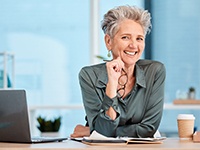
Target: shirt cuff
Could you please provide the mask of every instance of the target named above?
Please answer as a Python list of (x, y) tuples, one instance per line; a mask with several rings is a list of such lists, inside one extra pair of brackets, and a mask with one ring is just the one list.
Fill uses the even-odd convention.
[(118, 103), (118, 99), (117, 96), (111, 99), (112, 98), (110, 98), (106, 95), (105, 95), (102, 105), (102, 109), (106, 111), (111, 107), (113, 107), (114, 110), (119, 113)]

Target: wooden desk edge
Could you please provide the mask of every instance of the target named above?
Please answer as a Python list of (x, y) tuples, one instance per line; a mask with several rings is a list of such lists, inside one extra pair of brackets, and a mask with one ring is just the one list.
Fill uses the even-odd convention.
[(114, 150), (112, 149), (121, 150), (166, 150), (193, 150), (200, 149), (200, 143), (195, 143), (191, 140), (186, 140), (182, 141), (177, 138), (167, 138), (167, 139), (162, 142), (164, 143), (158, 144), (134, 144), (122, 145), (102, 146), (90, 146), (82, 143), (69, 140), (63, 142), (55, 143), (32, 144), (26, 144), (6, 143), (0, 143), (0, 150), (47, 150), (51, 149), (56, 150), (63, 150), (67, 149), (74, 150), (85, 150), (83, 149), (92, 150)]

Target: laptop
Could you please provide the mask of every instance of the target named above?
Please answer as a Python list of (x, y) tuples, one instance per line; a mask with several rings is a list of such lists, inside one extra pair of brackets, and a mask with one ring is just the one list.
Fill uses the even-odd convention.
[(27, 107), (26, 94), (25, 90), (21, 90), (7, 89), (5, 90), (0, 90), (0, 142), (5, 142), (26, 143), (31, 143), (52, 142), (61, 142), (59, 141), (67, 140), (67, 137), (31, 137), (30, 127), (29, 124), (28, 111)]

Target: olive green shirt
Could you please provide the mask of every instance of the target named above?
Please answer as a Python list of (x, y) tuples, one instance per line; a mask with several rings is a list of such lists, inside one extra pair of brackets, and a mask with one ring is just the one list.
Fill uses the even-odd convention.
[[(79, 80), (81, 88), (84, 107), (91, 132), (94, 130), (106, 136), (111, 137), (123, 136), (140, 137), (152, 137), (158, 128), (161, 120), (163, 108), (164, 98), (164, 86), (165, 78), (166, 74), (164, 65), (160, 62), (148, 60), (140, 60), (136, 63), (134, 72), (136, 78), (136, 82), (134, 86), (128, 95), (123, 99), (118, 98), (117, 96), (111, 99), (105, 93), (108, 80), (107, 72), (105, 63), (89, 66), (82, 68), (79, 74)], [(110, 108), (108, 107), (113, 107), (117, 113), (117, 118), (113, 121), (105, 112)]]

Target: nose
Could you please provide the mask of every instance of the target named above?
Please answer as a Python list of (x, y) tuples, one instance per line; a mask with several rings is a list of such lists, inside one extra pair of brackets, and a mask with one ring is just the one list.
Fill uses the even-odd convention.
[(129, 47), (132, 48), (136, 48), (137, 46), (136, 41), (133, 40), (129, 43)]

